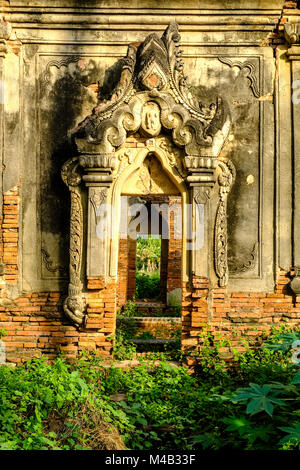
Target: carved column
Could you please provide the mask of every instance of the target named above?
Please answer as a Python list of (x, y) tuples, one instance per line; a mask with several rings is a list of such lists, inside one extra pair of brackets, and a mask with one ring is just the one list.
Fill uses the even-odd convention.
[(66, 162), (63, 166), (61, 174), (64, 182), (69, 187), (71, 198), (70, 223), (70, 242), (69, 253), (70, 257), (69, 266), (69, 276), (68, 295), (64, 302), (64, 311), (74, 324), (78, 326), (83, 324), (85, 319), (85, 315), (84, 311), (85, 307), (82, 292), (83, 286), (81, 280), (81, 275), (83, 243), (83, 213), (80, 188), (81, 180), (81, 175), (78, 169), (79, 165), (77, 156)]
[(209, 245), (210, 201), (210, 193), (216, 181), (215, 170), (218, 164), (218, 158), (213, 158), (201, 157), (197, 155), (185, 157), (185, 163), (189, 173), (187, 180), (192, 191), (192, 230), (196, 235), (191, 243), (192, 269), (192, 273), (197, 276), (209, 278), (210, 253)]
[(229, 275), (227, 254), (228, 246), (227, 221), (227, 197), (235, 180), (236, 174), (235, 168), (233, 164), (230, 160), (225, 161), (219, 161), (219, 165), (221, 172), (218, 177), (219, 189), (219, 200), (216, 214), (214, 232), (214, 261), (215, 271), (219, 281), (219, 286), (222, 287), (226, 286), (228, 282), (228, 275)]
[(80, 165), (84, 168), (83, 180), (88, 190), (88, 216), (87, 239), (87, 249), (86, 253), (87, 259), (87, 265), (86, 272), (89, 288), (89, 281), (93, 281), (93, 285), (96, 286), (95, 280), (106, 277), (107, 271), (108, 241), (111, 219), (111, 211), (107, 205), (108, 189), (112, 182), (112, 171), (115, 166), (116, 157), (112, 154), (88, 153), (90, 154), (81, 154), (79, 158)]
[(285, 24), (285, 36), (290, 46), (287, 51), (287, 55), (291, 62), (292, 105), (292, 122), (293, 144), (293, 264), (295, 268), (295, 276), (291, 283), (292, 288), (297, 297), (300, 297), (300, 135), (299, 131), (300, 113), (300, 95), (299, 91), (300, 87), (300, 22), (296, 23), (289, 23)]
[(231, 161), (220, 161), (215, 157), (209, 157), (189, 156), (184, 159), (189, 172), (187, 179), (192, 190), (193, 224), (193, 230), (196, 236), (192, 253), (192, 271), (195, 276), (209, 278), (211, 262), (210, 235), (212, 233), (210, 205), (210, 196), (211, 190), (216, 182), (216, 169), (219, 165), (220, 171), (218, 179), (219, 187), (219, 197), (214, 226), (214, 250), (213, 252), (215, 272), (219, 280), (219, 287), (227, 286), (228, 278), (227, 247), (227, 197), (230, 190), (235, 179), (235, 168)]
[[(83, 213), (81, 189), (81, 182), (84, 182), (88, 190), (88, 218), (86, 256), (87, 260), (86, 273), (88, 287), (91, 280), (94, 289), (100, 287), (99, 281), (103, 287), (103, 279), (106, 275), (106, 264), (108, 232), (104, 230), (109, 228), (111, 211), (102, 210), (102, 206), (107, 202), (108, 189), (112, 181), (111, 173), (114, 166), (115, 159), (114, 155), (94, 153), (90, 154), (82, 154), (67, 161), (62, 168), (62, 179), (69, 188), (71, 195), (70, 234), (70, 248), (69, 279), (68, 295), (64, 303), (65, 314), (70, 318), (75, 325), (79, 326), (85, 323), (85, 302), (83, 296), (83, 284), (81, 278), (81, 272), (83, 256)], [(84, 175), (80, 170), (81, 166), (84, 170)]]

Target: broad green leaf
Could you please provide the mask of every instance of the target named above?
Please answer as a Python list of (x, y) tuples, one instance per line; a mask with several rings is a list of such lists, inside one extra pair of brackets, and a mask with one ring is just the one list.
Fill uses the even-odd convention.
[(261, 386), (257, 384), (250, 383), (250, 387), (238, 389), (232, 399), (233, 402), (244, 401), (248, 401), (246, 412), (251, 415), (264, 411), (270, 416), (272, 416), (275, 404), (281, 406), (285, 406), (284, 402), (275, 397), (282, 391), (276, 387), (273, 388), (272, 385), (265, 384)]
[(294, 442), (298, 444), (299, 443), (300, 445), (300, 421), (299, 423), (295, 423), (290, 427), (280, 427), (279, 429), (289, 434), (282, 439), (281, 438), (280, 444), (283, 444), (289, 442)]
[(225, 418), (220, 421), (222, 421), (226, 424), (229, 424), (226, 428), (227, 431), (237, 431), (241, 435), (245, 433), (250, 425), (251, 425), (251, 422), (246, 419), (244, 416), (237, 418), (236, 417), (232, 418)]

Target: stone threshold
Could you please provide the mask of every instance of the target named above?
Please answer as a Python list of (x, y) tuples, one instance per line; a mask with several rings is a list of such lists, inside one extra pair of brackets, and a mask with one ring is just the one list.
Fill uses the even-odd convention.
[(176, 343), (177, 340), (173, 339), (137, 339), (133, 338), (131, 341), (132, 343), (142, 345), (156, 345), (171, 344)]
[(117, 321), (120, 322), (124, 322), (124, 323), (130, 320), (152, 322), (172, 322), (179, 324), (181, 324), (182, 321), (180, 317), (169, 317), (141, 316), (129, 317), (117, 316)]

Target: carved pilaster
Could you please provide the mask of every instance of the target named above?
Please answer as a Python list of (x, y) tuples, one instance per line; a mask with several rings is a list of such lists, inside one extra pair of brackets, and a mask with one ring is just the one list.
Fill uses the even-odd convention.
[(79, 162), (81, 166), (85, 169), (85, 175), (83, 176), (83, 180), (86, 184), (88, 186), (98, 185), (109, 186), (112, 181), (111, 173), (116, 166), (116, 162), (117, 158), (114, 154), (92, 153), (85, 153), (79, 155)]
[(188, 172), (187, 181), (192, 191), (192, 230), (193, 236), (190, 245), (192, 256), (192, 272), (197, 276), (209, 278), (210, 256), (209, 242), (210, 224), (210, 193), (216, 181), (215, 171), (218, 164), (218, 159), (214, 157), (205, 157), (198, 155), (189, 155), (185, 157), (185, 165)]
[(200, 185), (200, 182), (196, 183), (192, 183), (192, 197), (193, 219), (193, 229), (194, 235), (192, 243), (192, 271), (196, 276), (208, 278), (209, 276), (210, 257), (209, 240), (209, 235), (210, 229), (209, 225), (210, 215), (210, 197), (211, 189), (214, 183), (209, 184), (208, 184), (207, 180), (204, 185)]
[(64, 182), (69, 188), (71, 195), (70, 228), (70, 244), (69, 253), (70, 257), (69, 266), (69, 278), (68, 295), (64, 302), (64, 311), (74, 324), (78, 326), (83, 324), (85, 319), (84, 304), (82, 293), (82, 284), (80, 276), (81, 275), (82, 257), (83, 227), (83, 214), (80, 189), (81, 176), (78, 170), (79, 163), (76, 157), (67, 161), (62, 168), (62, 178)]
[(84, 174), (82, 178), (88, 190), (88, 218), (87, 241), (87, 266), (86, 273), (88, 278), (102, 277), (106, 277), (106, 272), (108, 245), (108, 233), (110, 225), (111, 212), (106, 204), (107, 203), (108, 189), (113, 181), (112, 172), (116, 166), (116, 156), (112, 153), (95, 153), (90, 152), (88, 153), (80, 154), (79, 161), (80, 165), (84, 168)]
[(110, 211), (107, 205), (108, 187), (99, 185), (95, 186), (89, 183), (88, 190), (88, 223), (87, 246), (87, 277), (105, 277), (106, 273), (107, 255), (108, 249), (107, 247), (109, 235), (108, 231), (110, 223)]
[(197, 155), (189, 155), (185, 157), (185, 165), (189, 173), (187, 177), (187, 181), (189, 182), (190, 186), (197, 185), (197, 186), (202, 185), (213, 186), (216, 180), (215, 175), (215, 170), (218, 165), (218, 158), (214, 157), (204, 157)]
[(290, 46), (286, 53), (291, 63), (291, 75), (292, 97), (292, 111), (293, 167), (293, 238), (292, 257), (295, 268), (295, 276), (291, 283), (291, 287), (296, 295), (296, 296), (300, 295), (300, 269), (298, 268), (300, 265), (300, 135), (299, 131), (300, 113), (300, 101), (299, 97), (300, 83), (300, 21), (293, 23), (286, 23), (284, 26), (284, 32), (286, 40)]
[(219, 280), (219, 286), (222, 287), (226, 286), (228, 281), (227, 243), (228, 245), (227, 234), (227, 197), (234, 182), (236, 173), (235, 168), (232, 162), (228, 160), (227, 162), (220, 161), (219, 165), (222, 171), (219, 176), (218, 180), (219, 184), (219, 201), (216, 214), (214, 236), (214, 257), (215, 271)]

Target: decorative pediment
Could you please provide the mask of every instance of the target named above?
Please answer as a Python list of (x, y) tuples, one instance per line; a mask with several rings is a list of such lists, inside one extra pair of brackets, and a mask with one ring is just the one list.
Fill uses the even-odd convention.
[(183, 69), (182, 52), (180, 48), (180, 38), (177, 23), (171, 23), (161, 37), (154, 33), (148, 36), (141, 45), (129, 44), (127, 55), (123, 60), (122, 69), (119, 82), (108, 100), (101, 100), (90, 115), (75, 129), (74, 135), (80, 153), (87, 154), (93, 153), (104, 154), (112, 154), (114, 150), (124, 144), (128, 133), (140, 131), (149, 136), (157, 136), (162, 128), (171, 132), (175, 145), (184, 147), (187, 155), (198, 155), (210, 157), (217, 157), (229, 129), (230, 121), (221, 98), (217, 97), (209, 106), (204, 106), (191, 92)]
[(139, 70), (137, 76), (137, 81), (140, 89), (148, 90), (152, 90), (156, 89), (162, 91), (167, 87), (169, 80), (169, 70), (168, 63), (166, 59), (166, 50), (164, 42), (155, 34), (150, 34), (140, 47), (139, 52)]

